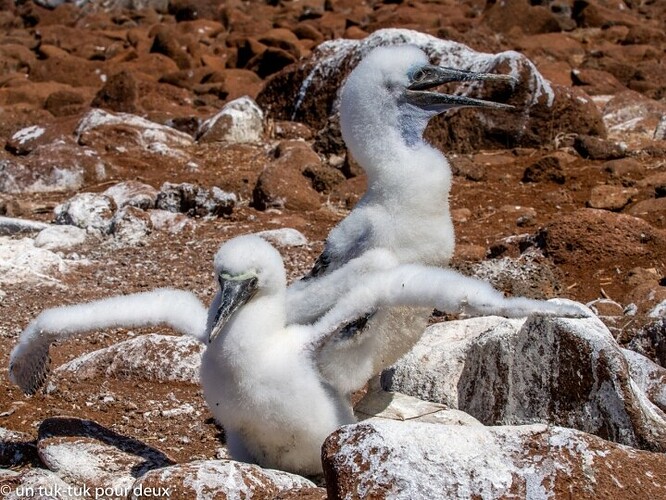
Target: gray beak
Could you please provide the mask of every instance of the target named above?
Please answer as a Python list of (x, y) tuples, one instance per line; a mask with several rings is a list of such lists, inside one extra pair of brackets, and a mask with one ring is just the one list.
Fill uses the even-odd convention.
[(413, 82), (408, 88), (411, 90), (427, 90), (443, 84), (451, 82), (474, 81), (499, 81), (511, 83), (516, 83), (515, 78), (509, 75), (489, 73), (480, 73), (452, 68), (442, 67), (434, 65), (427, 65), (416, 71), (412, 78)]
[(479, 73), (451, 68), (440, 67), (435, 65), (421, 67), (412, 77), (413, 82), (404, 93), (404, 98), (406, 102), (429, 112), (440, 113), (448, 109), (462, 107), (478, 107), (490, 109), (514, 109), (511, 105), (467, 97), (450, 95), (425, 91), (445, 83), (460, 81), (497, 81), (511, 83), (516, 83), (516, 79), (509, 75), (486, 73)]
[(226, 275), (220, 275), (218, 278), (220, 286), (221, 302), (215, 314), (212, 328), (209, 337), (209, 344), (213, 341), (222, 330), (224, 326), (234, 313), (254, 296), (257, 290), (258, 279), (255, 277), (233, 277)]
[(462, 96), (443, 94), (434, 92), (405, 90), (404, 98), (408, 103), (427, 111), (438, 114), (452, 108), (469, 107), (476, 107), (490, 109), (514, 109), (514, 106), (506, 104), (489, 101)]

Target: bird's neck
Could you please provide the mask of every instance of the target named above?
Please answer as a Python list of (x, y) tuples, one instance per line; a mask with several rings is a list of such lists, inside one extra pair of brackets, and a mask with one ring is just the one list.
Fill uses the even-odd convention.
[(367, 174), (369, 186), (376, 181), (388, 182), (404, 180), (406, 176), (427, 173), (440, 169), (450, 170), (448, 163), (442, 153), (434, 148), (425, 141), (422, 135), (429, 121), (421, 116), (412, 117), (401, 115), (386, 114), (385, 120), (370, 116), (355, 117), (353, 122), (343, 123), (343, 138), (351, 155)]
[(213, 342), (219, 345), (211, 347), (217, 348), (222, 356), (229, 357), (237, 356), (241, 359), (243, 353), (249, 350), (261, 349), (267, 339), (273, 333), (283, 329), (286, 323), (286, 295), (284, 291), (256, 296), (241, 308), (232, 316), (222, 332)]
[(386, 154), (374, 156), (373, 161), (362, 165), (367, 176), (368, 182), (367, 194), (371, 199), (382, 200), (387, 197), (386, 201), (391, 205), (396, 203), (411, 204), (415, 202), (435, 205), (448, 204), (452, 175), (449, 163), (441, 152), (422, 141), (410, 148), (407, 154), (402, 150), (387, 150)]

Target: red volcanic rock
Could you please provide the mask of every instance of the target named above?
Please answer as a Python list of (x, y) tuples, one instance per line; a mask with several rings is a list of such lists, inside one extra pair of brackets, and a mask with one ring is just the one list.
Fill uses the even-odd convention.
[(103, 63), (99, 61), (89, 61), (71, 55), (59, 49), (53, 51), (47, 47), (42, 46), (39, 51), (47, 58), (37, 60), (30, 75), (31, 80), (37, 82), (55, 82), (67, 84), (76, 87), (85, 86), (94, 87), (99, 86), (104, 82), (105, 76)]
[(325, 40), (324, 36), (312, 23), (308, 21), (304, 21), (296, 25), (292, 32), (302, 41), (305, 40), (310, 40), (315, 45), (317, 45)]
[(550, 155), (552, 156), (545, 156), (525, 169), (522, 180), (524, 182), (540, 182), (547, 181), (559, 184), (565, 184), (565, 178), (560, 159), (556, 156)]
[[(529, 147), (551, 143), (559, 133), (580, 133), (605, 136), (606, 132), (597, 108), (589, 97), (583, 92), (571, 87), (549, 84), (547, 88), (540, 90), (524, 86), (518, 86), (508, 101), (528, 112), (475, 111), (468, 109), (461, 109), (434, 118), (431, 125), (426, 132), (426, 137), (442, 148), (462, 151), (482, 148), (502, 148), (508, 145), (516, 147), (524, 146)], [(528, 63), (521, 70), (520, 81), (532, 81), (536, 69)], [(507, 91), (499, 92), (499, 87), (494, 90), (489, 86), (490, 94), (482, 98), (498, 101)]]
[(605, 50), (587, 54), (579, 67), (605, 71), (611, 74), (624, 85), (631, 89), (635, 90), (657, 99), (664, 95), (666, 71), (661, 65), (661, 53), (653, 47), (646, 45), (612, 45)]
[(182, 42), (177, 35), (174, 30), (166, 26), (159, 26), (155, 32), (153, 44), (150, 50), (151, 52), (163, 54), (171, 59), (177, 64), (180, 69), (188, 69), (194, 66), (192, 59), (182, 47)]
[[(643, 259), (666, 258), (666, 231), (647, 222), (647, 215), (640, 213), (639, 217), (602, 210), (588, 209), (580, 209), (570, 213), (559, 213), (557, 218), (538, 231), (536, 235), (537, 244), (543, 251), (559, 268), (562, 273), (574, 273), (581, 269), (602, 269), (597, 276), (613, 276), (604, 287), (607, 293), (617, 293), (616, 300), (622, 300), (622, 277), (628, 274)], [(598, 282), (596, 278), (576, 283), (587, 296), (598, 297)], [(612, 274), (606, 272), (613, 269)]]
[(562, 29), (556, 13), (552, 12), (548, 7), (537, 4), (531, 3), (527, 0), (507, 0), (499, 2), (488, 2), (489, 6), (484, 13), (482, 21), (484, 23), (494, 31), (500, 33), (507, 33), (516, 28), (520, 29), (526, 34), (536, 34), (553, 32), (557, 32)]
[(629, 204), (638, 194), (638, 189), (634, 188), (627, 188), (620, 186), (615, 186), (605, 184), (593, 187), (591, 192), (589, 201), (587, 203), (590, 208), (599, 208), (616, 212), (621, 210)]
[(660, 198), (643, 200), (632, 206), (628, 211), (630, 214), (642, 217), (651, 220), (656, 219), (657, 223), (663, 222), (666, 218), (666, 198), (662, 197)]
[(595, 160), (611, 160), (621, 158), (626, 155), (625, 149), (622, 145), (596, 137), (584, 135), (579, 135), (574, 142), (574, 148), (583, 158), (587, 158)]
[(656, 27), (643, 25), (644, 24), (637, 24), (630, 27), (627, 34), (624, 39), (624, 43), (631, 44), (657, 44), (666, 42), (666, 35), (663, 31)]
[(636, 160), (632, 158), (624, 158), (620, 159), (612, 160), (604, 163), (604, 170), (610, 174), (612, 178), (623, 179), (630, 179), (634, 180), (638, 178), (641, 178), (644, 173), (644, 166)]
[(8, 44), (0, 45), (0, 73), (4, 74), (8, 72), (19, 71), (28, 74), (36, 61), (36, 55), (28, 48), (19, 44), (6, 43)]
[(249, 14), (244, 12), (235, 5), (225, 5), (220, 10), (219, 19), (228, 31), (241, 35), (251, 35), (268, 31), (273, 28), (271, 21), (266, 17), (259, 15), (263, 7), (256, 4), (252, 6), (252, 10)]
[(0, 103), (6, 111), (10, 106), (15, 106), (24, 110), (25, 108), (40, 109), (46, 108), (49, 97), (58, 92), (72, 92), (82, 96), (85, 102), (92, 100), (95, 92), (94, 88), (90, 87), (74, 87), (64, 84), (52, 82), (32, 82), (22, 77), (14, 80), (4, 88), (0, 88)]
[(666, 103), (648, 97), (638, 92), (626, 90), (616, 94), (606, 104), (603, 109), (603, 116), (610, 135), (623, 140), (633, 137), (652, 140), (663, 116), (666, 116)]
[(23, 128), (14, 132), (5, 145), (5, 149), (15, 155), (26, 155), (37, 149), (38, 147), (50, 144), (57, 140), (62, 139), (69, 135), (73, 132), (72, 122), (69, 120), (64, 122), (62, 121), (56, 126), (41, 126), (35, 125)]
[(632, 201), (638, 194), (637, 188), (625, 188), (621, 186), (607, 185), (600, 185), (593, 188), (591, 192), (588, 204), (591, 208), (602, 209), (614, 211), (620, 211)]
[(327, 11), (317, 20), (316, 24), (317, 28), (324, 36), (327, 39), (341, 38), (347, 26), (347, 20), (344, 15), (337, 12)]
[(273, 133), (277, 139), (301, 139), (305, 141), (313, 139), (313, 131), (306, 125), (298, 122), (286, 121), (278, 121), (274, 122)]
[[(196, 460), (188, 463), (174, 465), (150, 471), (138, 479), (132, 488), (138, 491), (169, 491), (169, 498), (176, 500), (187, 500), (201, 498), (227, 499), (232, 498), (291, 498), (322, 499), (321, 495), (311, 494), (311, 490), (317, 490), (312, 482), (303, 477), (278, 470), (263, 469), (256, 465), (229, 460)], [(286, 491), (299, 492), (304, 489), (309, 496), (281, 496), (281, 492)], [(137, 494), (131, 498), (138, 498)]]
[(165, 74), (174, 72), (179, 70), (177, 63), (172, 59), (160, 53), (137, 53), (133, 51), (115, 60), (111, 61), (106, 66), (110, 68), (109, 74), (113, 74), (123, 70), (132, 71), (136, 79), (149, 79), (153, 81), (157, 81)]
[[(368, 27), (372, 32), (378, 29), (400, 26), (401, 28), (414, 29), (418, 29), (425, 32), (428, 32), (439, 27), (441, 23), (440, 16), (433, 15), (432, 8), (430, 5), (413, 2), (415, 3), (401, 3), (398, 5), (382, 5), (376, 11), (372, 13), (372, 21)], [(455, 7), (453, 11), (450, 15), (455, 15)]]
[(280, 144), (277, 159), (266, 167), (259, 177), (253, 192), (253, 206), (261, 211), (270, 208), (285, 208), (295, 210), (309, 211), (318, 209), (321, 203), (321, 199), (304, 173), (308, 169), (321, 169), (321, 160), (306, 144), (299, 141), (287, 141)]
[(90, 105), (92, 106), (118, 112), (135, 113), (137, 110), (137, 102), (138, 94), (137, 83), (132, 73), (128, 71), (122, 71), (109, 78)]
[(530, 57), (544, 56), (552, 61), (564, 61), (572, 65), (576, 65), (584, 57), (586, 52), (584, 44), (569, 33), (554, 32), (525, 36), (515, 39), (516, 48)]
[(105, 180), (107, 173), (107, 164), (91, 149), (79, 147), (72, 138), (62, 134), (58, 127), (49, 128), (41, 134), (42, 128), (36, 127), (28, 130), (34, 132), (35, 138), (22, 144), (20, 139), (16, 140), (19, 148), (25, 148), (26, 156), (3, 162), (3, 167), (0, 171), (0, 192), (11, 193), (50, 192), (68, 191), (80, 189), (85, 182), (97, 182)]
[(659, 497), (666, 481), (662, 471), (666, 461), (663, 454), (636, 451), (585, 433), (563, 428), (538, 425), (505, 427), (456, 426), (409, 422), (381, 421), (345, 426), (330, 436), (324, 444), (322, 455), (329, 498), (363, 498), (386, 499), (398, 497), (413, 498), (530, 498), (535, 488), (546, 497), (639, 498)]
[(595, 27), (602, 28), (616, 25), (633, 26), (636, 22), (635, 18), (619, 9), (604, 5), (603, 0), (599, 1), (595, 0), (575, 0), (572, 15), (579, 27)]
[(180, 70), (176, 72), (166, 74), (160, 78), (160, 83), (165, 83), (186, 89), (195, 91), (205, 85), (218, 85), (224, 87), (226, 82), (226, 78), (224, 70), (219, 71), (206, 66), (193, 69)]
[(577, 70), (573, 70), (571, 74), (574, 86), (580, 86), (590, 95), (603, 95), (612, 94), (625, 89), (624, 85), (620, 82), (611, 74), (605, 71), (592, 69), (583, 69)]
[(287, 51), (276, 47), (267, 47), (264, 51), (249, 60), (245, 67), (258, 74), (261, 79), (265, 78), (296, 62), (297, 58)]
[(49, 94), (44, 103), (44, 108), (56, 117), (69, 116), (81, 113), (86, 107), (89, 101), (88, 96), (77, 88), (72, 90), (60, 90)]
[(485, 84), (476, 97), (515, 104), (522, 111), (513, 113), (505, 111), (462, 109), (434, 118), (425, 136), (442, 149), (463, 151), (481, 147), (531, 146), (551, 142), (559, 132), (571, 132), (605, 135), (605, 130), (596, 106), (585, 94), (574, 89), (552, 85), (545, 81), (531, 62), (516, 53), (509, 52), (493, 55), (477, 53), (463, 45), (404, 30), (382, 30), (361, 41), (337, 41), (319, 46), (311, 57), (271, 78), (257, 98), (260, 105), (272, 116), (279, 119), (298, 119), (317, 129), (323, 129), (329, 122), (336, 123), (335, 110), (339, 87), (356, 63), (374, 46), (408, 42), (415, 43), (425, 49), (434, 61), (446, 65), (460, 65), (460, 61), (468, 61), (469, 66), (483, 71), (513, 72), (520, 82), (512, 89), (505, 84)]
[(263, 82), (257, 74), (251, 71), (242, 69), (229, 69), (225, 71), (225, 80), (227, 89), (229, 93), (227, 99), (229, 100), (233, 100), (246, 95), (254, 99), (258, 94), (263, 85)]
[(281, 49), (291, 54), (296, 59), (300, 58), (302, 54), (302, 51), (298, 37), (290, 30), (282, 28), (277, 28), (271, 30), (263, 35), (258, 41), (268, 47), (272, 47)]
[(580, 266), (591, 265), (593, 261), (601, 265), (614, 263), (619, 264), (622, 259), (627, 259), (633, 263), (642, 256), (666, 253), (666, 231), (652, 226), (641, 219), (623, 214), (613, 214), (605, 211), (589, 209), (582, 209), (569, 214), (563, 214), (555, 221), (547, 225), (538, 236), (543, 252), (557, 263), (571, 263)]

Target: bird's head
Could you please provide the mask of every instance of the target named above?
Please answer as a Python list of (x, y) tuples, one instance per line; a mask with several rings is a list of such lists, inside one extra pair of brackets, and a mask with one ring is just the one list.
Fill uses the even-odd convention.
[(209, 338), (210, 342), (220, 333), (226, 323), (238, 309), (257, 296), (273, 294), (283, 292), (286, 286), (286, 274), (281, 256), (273, 246), (259, 236), (253, 235), (246, 235), (233, 238), (221, 245), (216, 254), (214, 261), (215, 274), (219, 285), (218, 293), (211, 307), (209, 322)]
[(475, 72), (443, 67), (431, 64), (423, 50), (413, 45), (398, 45), (376, 48), (365, 57), (348, 76), (341, 93), (341, 123), (343, 136), (348, 144), (372, 123), (389, 125), (399, 130), (406, 143), (421, 139), (422, 133), (430, 118), (449, 109), (463, 107), (474, 107), (492, 109), (509, 109), (513, 107), (506, 104), (431, 91), (435, 87), (449, 82), (491, 80), (512, 82), (513, 78), (508, 75)]

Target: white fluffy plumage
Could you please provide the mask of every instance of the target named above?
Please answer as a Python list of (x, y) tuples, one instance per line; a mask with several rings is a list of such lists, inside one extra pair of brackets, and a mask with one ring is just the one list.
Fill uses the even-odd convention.
[[(357, 340), (339, 339), (339, 328), (360, 318), (401, 307), (430, 309), (436, 307), (446, 312), (465, 312), (469, 314), (497, 314), (512, 317), (535, 313), (580, 317), (586, 313), (577, 306), (518, 298), (506, 298), (487, 283), (464, 276), (452, 270), (420, 265), (399, 265), (395, 256), (383, 249), (371, 250), (316, 280), (323, 294), (327, 289), (338, 294), (334, 303), (317, 321), (307, 325), (287, 325), (286, 275), (281, 256), (269, 243), (254, 234), (231, 239), (221, 246), (215, 257), (215, 271), (220, 287), (207, 313), (196, 297), (188, 292), (165, 289), (46, 310), (26, 328), (10, 359), (10, 379), (28, 392), (34, 392), (43, 382), (49, 345), (52, 341), (94, 329), (167, 324), (206, 343), (200, 374), (204, 396), (213, 414), (225, 429), (229, 450), (235, 459), (303, 474), (321, 473), (320, 450), (325, 438), (339, 427), (355, 421), (347, 395), (332, 386), (323, 375), (318, 354), (332, 345), (353, 343)], [(370, 330), (363, 333), (363, 338), (378, 336), (378, 331)]]
[[(345, 398), (335, 392), (321, 379), (313, 359), (316, 340), (310, 327), (297, 325), (287, 327), (285, 306), (286, 276), (280, 255), (270, 244), (254, 235), (232, 239), (221, 247), (215, 259), (217, 276), (225, 273), (236, 276), (252, 276), (258, 280), (255, 296), (236, 311), (211, 342), (202, 359), (201, 380), (204, 396), (213, 414), (224, 428), (232, 458), (257, 463), (263, 466), (307, 474), (321, 473), (320, 448), (326, 437), (341, 425), (354, 421), (351, 407)], [(210, 309), (208, 331), (214, 330), (216, 310), (224, 303), (219, 290)]]
[[(215, 258), (216, 273), (221, 279), (221, 286), (211, 307), (207, 330), (212, 339), (202, 361), (201, 381), (205, 398), (212, 412), (225, 430), (231, 455), (236, 459), (303, 474), (321, 473), (321, 447), (326, 437), (339, 427), (354, 421), (351, 405), (345, 395), (331, 386), (322, 375), (316, 356), (318, 351), (330, 344), (340, 342), (336, 335), (340, 327), (377, 310), (400, 306), (438, 308), (446, 312), (466, 312), (472, 314), (498, 314), (514, 317), (537, 313), (553, 315), (580, 316), (585, 314), (579, 306), (519, 298), (506, 298), (487, 283), (464, 276), (452, 270), (416, 265), (396, 265), (396, 261), (386, 250), (373, 250), (321, 278), (321, 285), (334, 287), (348, 282), (352, 277), (356, 281), (319, 320), (309, 325), (286, 325), (286, 277), (281, 257), (271, 245), (258, 237), (250, 235), (236, 238), (222, 245)], [(257, 289), (253, 296), (242, 300), (242, 305), (225, 318), (220, 318), (219, 310), (228, 311), (226, 300), (235, 301), (224, 292), (228, 282), (240, 292), (239, 281)]]
[(49, 347), (55, 340), (64, 340), (73, 336), (101, 329), (120, 327), (129, 328), (165, 324), (179, 332), (203, 340), (206, 325), (207, 309), (195, 295), (189, 292), (165, 288), (147, 292), (114, 297), (68, 306), (64, 306), (45, 310), (24, 329), (10, 356), (10, 380), (21, 388), (25, 393), (32, 394), (42, 385), (49, 369)]
[[(430, 92), (416, 92), (410, 89), (427, 70), (432, 69), (424, 52), (415, 46), (405, 45), (377, 48), (367, 55), (350, 74), (342, 89), (340, 99), (340, 119), (342, 135), (349, 151), (368, 176), (368, 189), (353, 211), (330, 232), (324, 250), (312, 274), (318, 277), (340, 267), (350, 260), (373, 248), (388, 249), (400, 262), (447, 266), (453, 253), (455, 241), (454, 230), (449, 210), (449, 193), (451, 186), (451, 169), (443, 154), (424, 141), (423, 134), (430, 118), (446, 109), (464, 105), (481, 106), (478, 100), (468, 105), (458, 101), (448, 104), (424, 105), (426, 98), (433, 102), (443, 95)], [(430, 311), (416, 308), (395, 308), (389, 311), (379, 311), (364, 327), (371, 335), (358, 334), (351, 342), (331, 343), (318, 354), (319, 365), (325, 378), (340, 391), (347, 393), (360, 389), (370, 377), (396, 361), (412, 347), (425, 329)], [(311, 279), (291, 286), (288, 293), (288, 323), (303, 323), (315, 318), (297, 305)], [(327, 304), (326, 295), (313, 295), (312, 302), (317, 298)], [(489, 102), (488, 107), (502, 107)]]

